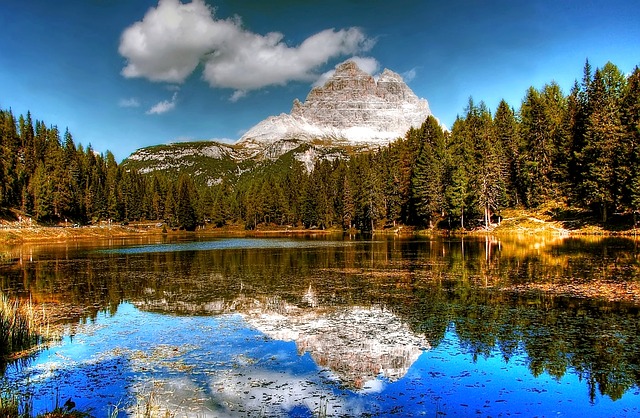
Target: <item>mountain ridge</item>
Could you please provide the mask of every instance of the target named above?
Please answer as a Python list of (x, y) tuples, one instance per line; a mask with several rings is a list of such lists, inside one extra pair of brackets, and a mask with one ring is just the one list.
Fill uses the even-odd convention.
[(386, 69), (376, 78), (363, 71), (352, 61), (346, 61), (336, 67), (335, 73), (322, 85), (311, 89), (304, 102), (294, 99), (291, 112), (268, 117), (247, 131), (239, 140), (232, 144), (213, 141), (184, 142), (146, 147), (136, 150), (123, 163), (145, 174), (156, 171), (173, 172), (185, 171), (199, 178), (201, 183), (211, 185), (231, 176), (237, 176), (254, 168), (262, 162), (274, 161), (290, 152), (309, 172), (318, 159), (347, 158), (350, 154), (376, 149), (404, 136), (411, 127), (419, 127), (431, 114), (427, 100), (418, 98), (397, 73)]
[(400, 75), (386, 68), (377, 79), (363, 71), (352, 61), (347, 61), (336, 67), (335, 73), (320, 87), (314, 87), (309, 93), (304, 103), (295, 98), (290, 114), (283, 113), (277, 116), (272, 116), (260, 122), (246, 132), (236, 143), (249, 148), (258, 148), (262, 145), (284, 139), (294, 139), (311, 140), (320, 138), (333, 140), (338, 144), (347, 144), (359, 146), (376, 146), (385, 145), (401, 136), (412, 127), (418, 127), (432, 114), (426, 99), (419, 99), (405, 83)]

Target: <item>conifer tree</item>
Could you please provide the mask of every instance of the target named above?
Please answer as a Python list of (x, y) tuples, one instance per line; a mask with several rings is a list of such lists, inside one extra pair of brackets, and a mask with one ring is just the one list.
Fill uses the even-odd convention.
[(518, 129), (518, 124), (513, 109), (503, 100), (501, 100), (494, 116), (494, 124), (497, 138), (503, 151), (502, 156), (507, 173), (505, 181), (505, 186), (507, 194), (507, 205), (516, 207), (520, 204), (523, 191), (521, 187), (520, 168), (520, 154), (522, 150), (521, 138)]
[(423, 124), (420, 130), (421, 134), (421, 145), (413, 171), (413, 175), (411, 179), (412, 193), (415, 203), (417, 215), (431, 227), (433, 221), (444, 208), (444, 199), (445, 181), (444, 176), (446, 168), (447, 152), (444, 132), (435, 118), (430, 116)]
[(353, 188), (349, 179), (348, 175), (345, 175), (343, 179), (342, 196), (342, 224), (344, 229), (350, 229), (354, 227), (355, 209), (355, 204), (354, 197), (352, 191)]
[(534, 207), (543, 203), (553, 195), (553, 188), (551, 183), (553, 158), (554, 154), (553, 147), (552, 132), (549, 128), (550, 124), (548, 120), (544, 103), (539, 91), (530, 87), (520, 109), (521, 130), (525, 147), (522, 157), (521, 167), (523, 172), (524, 200), (525, 206)]
[(623, 106), (622, 120), (627, 140), (625, 144), (630, 152), (630, 176), (625, 193), (628, 197), (628, 203), (635, 216), (640, 209), (640, 68), (637, 66), (627, 80), (627, 91), (623, 102)]
[(477, 202), (483, 215), (485, 228), (489, 227), (491, 220), (492, 213), (500, 210), (505, 204), (505, 183), (506, 171), (504, 161), (503, 150), (497, 140), (491, 114), (482, 101), (475, 111), (467, 117), (467, 123), (471, 124), (471, 130), (474, 141), (475, 151), (475, 170), (473, 174), (474, 182), (472, 182)]
[(4, 205), (11, 207), (17, 205), (19, 194), (18, 171), (19, 146), (20, 142), (17, 130), (15, 117), (10, 110), (4, 113), (2, 130), (3, 132), (3, 168), (5, 181), (3, 185), (3, 197)]
[(178, 224), (188, 231), (195, 231), (197, 224), (197, 220), (196, 211), (194, 205), (196, 203), (194, 193), (192, 180), (188, 176), (183, 174), (180, 177), (178, 181), (177, 192), (177, 206), (176, 215)]
[(459, 159), (461, 157), (455, 157), (452, 166), (450, 174), (450, 180), (446, 189), (445, 194), (447, 209), (450, 218), (456, 219), (460, 221), (460, 227), (465, 230), (465, 216), (468, 207), (473, 206), (473, 198), (470, 192), (468, 172), (466, 171), (465, 166)]
[(170, 226), (174, 226), (178, 224), (177, 215), (177, 206), (176, 191), (173, 182), (169, 182), (166, 194), (165, 206), (164, 204), (165, 210), (164, 217)]
[(584, 180), (583, 184), (585, 203), (594, 206), (600, 211), (602, 221), (607, 222), (609, 212), (616, 200), (616, 167), (616, 154), (621, 151), (620, 146), (624, 132), (621, 121), (621, 114), (619, 105), (624, 88), (622, 79), (617, 68), (609, 67), (602, 70), (597, 69), (589, 91), (589, 111), (585, 135), (585, 145), (583, 151)]
[(43, 163), (39, 163), (37, 166), (33, 176), (32, 183), (34, 202), (34, 206), (33, 213), (37, 221), (48, 221), (54, 216), (53, 199), (53, 192), (54, 188), (52, 179), (47, 172)]

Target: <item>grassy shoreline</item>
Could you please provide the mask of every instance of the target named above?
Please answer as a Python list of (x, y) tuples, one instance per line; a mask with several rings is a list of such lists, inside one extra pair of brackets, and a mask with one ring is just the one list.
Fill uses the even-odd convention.
[[(536, 210), (510, 209), (503, 211), (498, 222), (494, 216), (494, 221), (488, 229), (481, 225), (465, 229), (456, 228), (452, 229), (444, 228), (420, 229), (408, 226), (400, 226), (375, 230), (373, 234), (406, 236), (419, 235), (492, 235), (496, 236), (517, 234), (526, 235), (591, 236), (625, 236), (632, 237), (638, 235), (640, 231), (628, 217), (621, 216), (604, 225), (585, 212), (556, 206), (548, 206)], [(338, 228), (324, 230), (286, 227), (274, 225), (260, 226), (254, 230), (246, 230), (240, 225), (228, 225), (221, 228), (216, 228), (209, 225), (192, 232), (164, 228), (164, 224), (153, 221), (140, 222), (127, 225), (102, 223), (98, 225), (82, 226), (43, 226), (34, 224), (24, 225), (17, 222), (2, 221), (0, 225), (0, 244), (12, 244), (41, 242), (52, 243), (91, 239), (129, 238), (164, 235), (169, 236), (191, 235), (204, 237), (209, 236), (258, 236), (352, 234), (358, 231), (344, 231)]]
[(46, 324), (46, 320), (38, 315), (33, 304), (29, 302), (24, 302), (8, 298), (4, 293), (0, 291), (0, 358), (4, 361), (10, 359), (19, 353), (38, 345), (47, 339)]

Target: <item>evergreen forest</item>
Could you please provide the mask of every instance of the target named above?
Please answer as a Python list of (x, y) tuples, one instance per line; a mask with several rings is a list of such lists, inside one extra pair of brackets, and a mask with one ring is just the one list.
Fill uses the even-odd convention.
[(365, 231), (398, 225), (470, 229), (497, 222), (504, 208), (534, 208), (553, 202), (587, 210), (605, 224), (616, 214), (634, 215), (640, 208), (640, 68), (624, 75), (612, 62), (594, 70), (587, 60), (581, 77), (566, 95), (555, 82), (527, 90), (518, 109), (502, 100), (493, 114), (482, 101), (471, 100), (449, 130), (443, 130), (436, 118), (430, 117), (418, 128), (409, 130), (404, 137), (375, 151), (354, 154), (345, 159), (319, 160), (310, 172), (289, 153), (272, 162), (264, 162), (236, 178), (222, 178), (215, 185), (196, 184), (188, 174), (157, 172), (143, 174), (116, 162), (112, 152), (100, 153), (76, 143), (68, 130), (61, 134), (57, 127), (32, 118), (30, 113), (16, 117), (11, 110), (0, 110), (0, 210), (5, 214), (15, 210), (45, 225), (67, 221), (85, 224), (108, 220), (119, 222), (145, 220), (161, 221), (190, 231), (209, 222), (219, 227), (235, 223), (251, 229), (261, 226), (303, 226), (307, 228), (339, 228)]

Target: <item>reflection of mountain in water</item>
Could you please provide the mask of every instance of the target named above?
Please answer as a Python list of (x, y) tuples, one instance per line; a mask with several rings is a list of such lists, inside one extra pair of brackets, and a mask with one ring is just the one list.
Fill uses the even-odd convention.
[(248, 322), (264, 333), (272, 338), (287, 341), (295, 341), (300, 353), (308, 352), (319, 366), (328, 368), (338, 376), (343, 383), (361, 389), (366, 382), (372, 380), (381, 375), (390, 380), (396, 380), (404, 376), (410, 367), (418, 358), (423, 350), (430, 348), (425, 338), (413, 334), (405, 323), (391, 312), (378, 308), (349, 307), (335, 310), (315, 310), (300, 312), (293, 310), (287, 314), (263, 313), (253, 312), (247, 316)]
[[(640, 251), (636, 241), (618, 238), (569, 238), (564, 240), (521, 236), (506, 240), (469, 237), (462, 239), (382, 239), (374, 241), (325, 242), (323, 238), (312, 240), (291, 240), (291, 245), (276, 248), (269, 239), (266, 247), (213, 251), (173, 251), (170, 244), (164, 252), (83, 253), (66, 246), (53, 253), (48, 245), (16, 254), (18, 262), (1, 266), (0, 285), (6, 292), (46, 304), (69, 305), (71, 309), (64, 320), (74, 322), (82, 318), (94, 318), (101, 309), (115, 314), (122, 300), (133, 301), (144, 310), (183, 315), (211, 315), (252, 311), (278, 313), (288, 318), (313, 313), (319, 318), (350, 306), (384, 306), (410, 327), (414, 334), (424, 335), (432, 347), (438, 346), (451, 328), (466, 351), (478, 359), (499, 352), (507, 362), (523, 352), (527, 354), (529, 370), (536, 376), (547, 373), (559, 379), (569, 371), (583, 375), (590, 394), (599, 392), (616, 399), (640, 384), (639, 334), (640, 312), (639, 304), (613, 303), (595, 298), (572, 298), (540, 290), (526, 293), (512, 293), (512, 288), (561, 284), (597, 289), (605, 283), (638, 284), (640, 275)], [(309, 283), (313, 283), (315, 296), (307, 292)], [(315, 350), (302, 347), (313, 355)]]
[(402, 320), (391, 312), (379, 307), (350, 307), (319, 306), (311, 287), (301, 298), (301, 306), (292, 305), (278, 298), (251, 299), (241, 296), (230, 302), (214, 301), (192, 305), (183, 301), (170, 303), (165, 299), (156, 300), (150, 299), (135, 304), (139, 309), (161, 309), (178, 312), (240, 313), (249, 324), (271, 338), (284, 341), (294, 341), (301, 355), (307, 351), (319, 366), (330, 370), (347, 386), (363, 388), (366, 383), (380, 376), (393, 381), (402, 378), (424, 350), (431, 348), (425, 337), (414, 334)]

